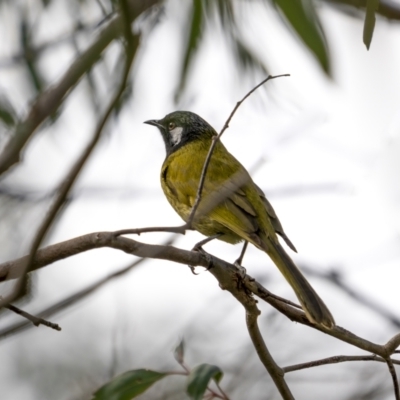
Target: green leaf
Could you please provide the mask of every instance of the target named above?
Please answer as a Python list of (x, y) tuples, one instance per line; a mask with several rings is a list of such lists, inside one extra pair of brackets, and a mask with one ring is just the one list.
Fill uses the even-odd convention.
[(183, 338), (174, 350), (174, 357), (179, 364), (183, 364), (184, 360), (184, 354), (185, 346)]
[(363, 35), (363, 41), (367, 48), (369, 50), (373, 35), (375, 24), (375, 13), (378, 9), (379, 5), (379, 0), (367, 0), (366, 5), (366, 12), (364, 24)]
[(189, 68), (190, 64), (197, 49), (198, 44), (201, 39), (203, 31), (203, 0), (193, 0), (192, 14), (191, 18), (191, 22), (189, 26), (190, 31), (188, 36), (188, 40), (186, 48), (185, 55), (182, 67), (180, 82), (178, 90), (176, 94), (176, 98), (178, 98), (182, 92), (186, 84)]
[(201, 364), (192, 370), (188, 377), (187, 388), (187, 393), (191, 398), (195, 400), (199, 400), (203, 399), (204, 394), (212, 378), (215, 382), (219, 383), (223, 376), (223, 373), (219, 367), (213, 365), (207, 364)]
[(11, 127), (15, 124), (17, 119), (15, 110), (14, 109), (11, 103), (8, 99), (4, 94), (0, 94), (0, 121), (2, 121), (7, 127)]
[(330, 72), (330, 62), (327, 45), (323, 31), (314, 8), (312, 0), (273, 0), (273, 2), (280, 10), (285, 17), (287, 21), (292, 27), (304, 43), (315, 56), (323, 69), (329, 76)]
[(126, 372), (116, 377), (111, 381), (99, 389), (94, 395), (93, 400), (129, 400), (143, 393), (154, 383), (168, 375), (169, 374), (143, 369), (139, 369)]
[(215, 16), (215, 12), (217, 12), (217, 15), (221, 23), (223, 28), (226, 29), (231, 30), (236, 28), (234, 12), (232, 2), (232, 0), (204, 0), (203, 3), (205, 9), (205, 13), (212, 18)]
[(32, 44), (32, 33), (28, 26), (28, 22), (25, 16), (23, 16), (20, 23), (20, 31), (21, 45), (23, 52), (24, 56), (23, 60), (27, 69), (31, 82), (33, 86), (37, 93), (41, 93), (44, 85), (43, 79), (39, 71), (37, 63), (37, 53)]
[(250, 70), (257, 70), (257, 69), (263, 73), (263, 75), (268, 75), (267, 69), (259, 57), (254, 54), (242, 40), (237, 37), (233, 38), (233, 50), (235, 55), (244, 71)]

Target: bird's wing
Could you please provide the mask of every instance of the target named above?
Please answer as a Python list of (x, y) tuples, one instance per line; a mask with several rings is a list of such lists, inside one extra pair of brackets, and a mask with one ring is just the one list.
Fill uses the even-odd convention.
[(289, 247), (295, 252), (297, 252), (296, 248), (287, 236), (284, 231), (282, 225), (279, 220), (272, 206), (266, 197), (264, 193), (260, 187), (255, 184), (254, 184), (259, 195), (271, 220), (273, 226), (275, 230), (275, 232), (281, 236)]
[[(216, 147), (207, 171), (204, 187), (202, 193), (202, 199), (196, 214), (196, 218), (206, 216), (224, 226), (235, 233), (240, 237), (264, 249), (266, 236), (276, 240), (275, 228), (272, 222), (272, 217), (265, 211), (265, 206), (257, 187), (244, 167), (220, 143)], [(167, 197), (171, 204), (184, 220), (186, 220), (195, 201), (205, 156), (201, 149), (190, 149), (190, 153), (183, 147), (180, 151), (173, 154), (166, 161), (162, 174), (162, 184)]]
[(204, 195), (199, 207), (198, 212), (208, 216), (214, 220), (228, 228), (244, 239), (262, 248), (266, 246), (265, 239), (267, 237), (276, 238), (275, 231), (271, 219), (268, 214), (264, 212), (264, 205), (258, 193), (257, 188), (245, 168), (229, 153), (226, 151), (218, 151), (215, 158), (210, 162), (207, 176), (212, 177), (211, 181), (206, 179), (204, 187)]

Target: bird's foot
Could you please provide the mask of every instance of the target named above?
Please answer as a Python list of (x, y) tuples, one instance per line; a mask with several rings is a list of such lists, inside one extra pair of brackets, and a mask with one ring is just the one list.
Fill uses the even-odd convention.
[(234, 262), (234, 265), (238, 270), (239, 277), (243, 280), (244, 280), (247, 274), (247, 272), (246, 268), (242, 266), (240, 262), (241, 260), (239, 259)]
[[(207, 238), (197, 243), (192, 249), (192, 251), (198, 252), (200, 253), (206, 258), (208, 266), (207, 265), (206, 271), (210, 270), (213, 266), (213, 263), (211, 255), (205, 251), (201, 246), (210, 241), (209, 238)], [(195, 267), (190, 265), (189, 266), (189, 267), (191, 271), (194, 275), (198, 275), (199, 274), (195, 272)]]

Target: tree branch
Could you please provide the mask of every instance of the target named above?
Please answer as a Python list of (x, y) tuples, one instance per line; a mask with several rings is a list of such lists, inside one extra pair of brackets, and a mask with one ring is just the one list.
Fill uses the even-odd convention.
[(284, 372), (276, 363), (269, 352), (266, 346), (258, 327), (257, 320), (259, 313), (260, 313), (257, 308), (258, 313), (252, 312), (246, 310), (246, 321), (248, 330), (254, 346), (261, 361), (267, 370), (273, 380), (281, 395), (283, 399), (288, 400), (295, 400), (284, 378)]
[[(59, 260), (81, 252), (103, 247), (111, 247), (142, 258), (150, 258), (167, 260), (186, 265), (207, 267), (213, 266), (209, 271), (217, 280), (221, 288), (230, 292), (246, 309), (249, 332), (260, 359), (270, 373), (282, 395), (289, 396), (285, 388), (286, 383), (279, 378), (280, 371), (289, 372), (274, 366), (272, 358), (271, 359), (256, 325), (257, 318), (259, 311), (256, 305), (256, 300), (250, 295), (252, 293), (267, 302), (291, 320), (306, 325), (382, 358), (388, 365), (393, 381), (396, 393), (398, 389), (397, 377), (394, 373), (393, 363), (399, 364), (390, 358), (400, 344), (400, 333), (391, 338), (386, 344), (380, 345), (362, 338), (338, 326), (329, 329), (312, 324), (307, 318), (302, 310), (272, 294), (253, 278), (247, 275), (244, 279), (240, 279), (236, 266), (204, 252), (188, 251), (176, 248), (172, 246), (146, 244), (135, 240), (120, 236), (116, 236), (114, 232), (96, 232), (79, 237), (38, 250), (33, 260), (32, 270), (36, 270)], [(18, 278), (18, 272), (28, 256), (20, 258), (0, 265), (0, 281)]]
[(287, 304), (276, 299), (275, 296), (271, 296), (270, 292), (259, 283), (247, 275), (243, 283), (248, 290), (267, 302), (291, 320), (314, 328), (322, 332), (370, 353), (376, 354), (386, 359), (392, 355), (400, 344), (400, 334), (396, 335), (383, 345), (379, 345), (362, 338), (339, 326), (336, 326), (332, 329), (328, 329), (313, 324), (308, 320), (303, 311), (294, 308)]
[[(62, 182), (57, 192), (56, 198), (46, 215), (39, 228), (33, 240), (28, 258), (26, 259), (26, 263), (22, 266), (21, 277), (25, 274), (25, 272), (30, 270), (35, 254), (58, 213), (64, 204), (67, 196), (70, 190), (100, 139), (103, 129), (124, 91), (125, 90), (127, 81), (133, 60), (139, 41), (138, 35), (132, 35), (130, 24), (126, 9), (122, 14), (122, 21), (124, 35), (126, 39), (125, 52), (125, 62), (120, 84), (110, 103), (99, 122), (91, 140), (82, 153), (65, 178)], [(0, 300), (0, 307), (13, 301), (18, 295), (22, 286), (22, 279), (20, 279), (15, 286), (10, 294)]]
[(399, 385), (396, 372), (393, 363), (393, 361), (389, 356), (386, 360), (387, 365), (392, 378), (393, 386), (396, 400), (400, 400), (400, 396)]
[[(104, 286), (112, 281), (116, 278), (118, 278), (126, 274), (146, 260), (145, 258), (141, 258), (124, 267), (102, 278), (96, 282), (89, 285), (85, 288), (65, 298), (37, 313), (37, 316), (47, 318), (60, 312), (73, 305), (96, 292)], [(0, 340), (8, 336), (30, 328), (32, 325), (24, 321), (12, 325), (0, 330)], [(162, 245), (166, 246), (170, 246), (174, 241), (177, 235), (174, 235)], [(49, 253), (54, 254), (53, 248)]]
[[(15, 313), (25, 318), (33, 324), (34, 326), (38, 327), (39, 325), (43, 325), (58, 331), (61, 331), (61, 327), (57, 324), (51, 322), (39, 317), (33, 315), (28, 313), (21, 309), (13, 305), (9, 304), (4, 307)], [(32, 325), (28, 323), (30, 326)]]
[[(289, 366), (282, 368), (285, 373), (316, 367), (323, 365), (327, 365), (346, 362), (361, 361), (375, 361), (385, 363), (387, 363), (385, 359), (376, 355), (354, 356), (338, 355), (340, 356), (334, 356), (318, 360), (308, 362)], [(400, 365), (400, 360), (392, 360), (393, 364)]]
[[(230, 291), (245, 307), (248, 303), (252, 308), (255, 300), (247, 293), (252, 293), (268, 303), (293, 321), (313, 328), (368, 352), (379, 355), (385, 359), (395, 352), (396, 348), (400, 345), (400, 334), (395, 335), (384, 345), (379, 345), (359, 337), (339, 326), (332, 329), (327, 329), (311, 324), (302, 310), (293, 307), (285, 301), (281, 301), (279, 297), (272, 294), (253, 278), (247, 275), (240, 286), (236, 267), (229, 263), (216, 257), (198, 252), (179, 249), (172, 246), (152, 245), (144, 243), (125, 237), (115, 236), (114, 232), (95, 232), (40, 249), (35, 256), (31, 270), (37, 270), (57, 261), (89, 250), (106, 247), (114, 248), (139, 257), (143, 257), (167, 260), (186, 265), (209, 267), (210, 259), (213, 266), (210, 271), (220, 283), (221, 288)], [(18, 272), (20, 268), (26, 261), (27, 256), (15, 260), (0, 264), (0, 281), (4, 281), (18, 278)]]
[[(0, 174), (6, 171), (20, 160), (21, 156), (21, 151), (35, 131), (45, 120), (57, 110), (74, 87), (82, 77), (98, 60), (100, 55), (108, 46), (111, 42), (123, 34), (123, 27), (122, 18), (119, 14), (109, 22), (105, 28), (101, 31), (92, 45), (75, 60), (57, 84), (51, 86), (44, 92), (40, 94), (33, 104), (25, 120), (18, 124), (14, 133), (5, 147), (0, 157)], [(128, 2), (129, 8), (129, 19), (132, 21), (145, 10), (151, 7), (159, 1), (157, 0), (131, 0)]]

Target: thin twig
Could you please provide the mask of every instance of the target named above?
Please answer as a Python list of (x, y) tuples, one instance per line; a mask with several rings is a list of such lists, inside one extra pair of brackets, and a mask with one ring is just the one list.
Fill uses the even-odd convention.
[(46, 320), (30, 314), (19, 308), (11, 304), (5, 305), (5, 309), (6, 308), (15, 313), (22, 316), (23, 317), (30, 321), (34, 326), (38, 327), (39, 325), (43, 325), (58, 331), (61, 331), (61, 327), (59, 325)]
[(400, 400), (400, 393), (398, 380), (396, 372), (393, 364), (394, 364), (393, 360), (391, 358), (387, 358), (386, 361), (388, 368), (392, 378), (393, 386), (396, 400)]
[(281, 75), (273, 76), (269, 76), (257, 85), (246, 94), (241, 100), (236, 103), (236, 105), (229, 116), (219, 134), (214, 137), (206, 158), (204, 163), (197, 192), (195, 201), (188, 219), (187, 225), (190, 227), (194, 219), (195, 214), (201, 200), (206, 175), (213, 151), (218, 141), (229, 126), (229, 124), (233, 117), (236, 112), (242, 103), (253, 93), (260, 87), (268, 81), (276, 78), (290, 76), (290, 74), (283, 74)]
[[(64, 204), (67, 196), (70, 190), (100, 139), (102, 131), (112, 112), (117, 104), (125, 89), (130, 70), (138, 43), (138, 39), (135, 35), (135, 43), (133, 37), (129, 30), (125, 30), (127, 38), (126, 42), (125, 53), (126, 59), (120, 85), (96, 128), (92, 138), (77, 161), (68, 173), (66, 177), (62, 182), (58, 191), (56, 198), (40, 226), (31, 246), (30, 252), (25, 264), (20, 274), (21, 278), (24, 276), (25, 272), (30, 270), (35, 255), (41, 243), (58, 213)], [(0, 300), (0, 307), (12, 301), (18, 296), (22, 286), (22, 279), (20, 279), (15, 286), (12, 292), (6, 297)]]
[(281, 302), (296, 308), (300, 310), (302, 310), (301, 306), (289, 300), (276, 295), (268, 290), (264, 287), (260, 285), (258, 287), (258, 296), (264, 300), (268, 302), (267, 298), (273, 298)]
[[(363, 361), (375, 361), (384, 363), (388, 363), (385, 359), (374, 354), (372, 355), (368, 355), (350, 356), (342, 355), (334, 356), (318, 360), (308, 362), (289, 366), (282, 368), (285, 373), (306, 369), (319, 366), (346, 362)], [(400, 365), (400, 360), (391, 360), (395, 364)]]
[(114, 234), (117, 238), (117, 236), (132, 234), (136, 234), (140, 236), (142, 233), (159, 232), (165, 232), (176, 233), (185, 235), (187, 228), (186, 224), (181, 226), (165, 227), (151, 227), (145, 228), (127, 229), (115, 231)]
[(260, 359), (270, 375), (274, 382), (281, 395), (284, 400), (295, 400), (284, 378), (284, 372), (276, 363), (269, 352), (267, 347), (259, 330), (257, 322), (258, 315), (253, 312), (248, 312), (246, 309), (246, 320), (248, 331), (254, 346)]
[(221, 387), (219, 383), (217, 382), (215, 382), (216, 385), (218, 389), (221, 393), (223, 399), (225, 400), (229, 400), (229, 397)]

